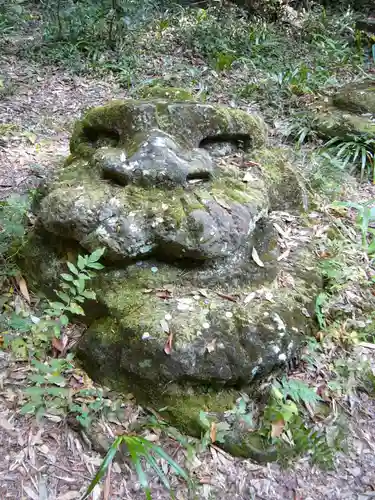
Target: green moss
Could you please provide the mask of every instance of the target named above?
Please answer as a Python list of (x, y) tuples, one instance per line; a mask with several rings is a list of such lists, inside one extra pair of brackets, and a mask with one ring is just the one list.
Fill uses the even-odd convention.
[(33, 284), (36, 289), (45, 291), (51, 293), (53, 289), (57, 287), (60, 282), (60, 274), (67, 271), (66, 262), (70, 254), (76, 256), (78, 253), (78, 246), (76, 242), (62, 241), (55, 238), (49, 243), (50, 236), (39, 229), (39, 233), (32, 231), (28, 234), (26, 242), (16, 256), (16, 260), (17, 264), (27, 277), (29, 285)]
[(276, 461), (279, 455), (277, 448), (269, 443), (260, 432), (244, 432), (236, 429), (226, 434), (223, 447), (227, 452), (236, 457), (251, 458), (257, 462), (262, 463), (266, 463)]
[(188, 91), (182, 88), (164, 86), (162, 85), (144, 85), (138, 92), (139, 96), (144, 99), (149, 98), (159, 98), (178, 101), (190, 101), (194, 100), (193, 95)]
[(331, 138), (338, 137), (344, 140), (348, 140), (352, 138), (353, 135), (362, 135), (375, 134), (375, 124), (368, 118), (350, 113), (346, 113), (340, 110), (333, 108), (328, 108), (325, 112), (316, 114), (314, 120), (314, 127), (320, 136), (327, 138)]
[(284, 148), (271, 148), (255, 150), (251, 155), (251, 160), (259, 163), (262, 173), (265, 178), (265, 182), (268, 187), (271, 207), (273, 210), (298, 209), (304, 208), (306, 196), (306, 189), (303, 178), (296, 166), (290, 163), (287, 153)]
[(154, 396), (153, 404), (157, 407), (163, 404), (166, 408), (161, 413), (180, 429), (190, 434), (200, 437), (201, 433), (205, 430), (199, 419), (199, 415), (201, 411), (216, 414), (214, 419), (218, 421), (225, 411), (231, 410), (235, 407), (238, 394), (236, 391), (226, 390), (216, 391), (212, 389), (196, 388), (192, 388), (188, 386), (181, 386), (177, 387), (173, 386), (168, 392), (163, 394), (162, 400), (157, 400)]
[(165, 99), (160, 99), (152, 101), (139, 101), (131, 100), (111, 103), (105, 106), (95, 108), (87, 112), (82, 120), (76, 123), (70, 145), (72, 154), (88, 157), (92, 155), (98, 144), (114, 146), (114, 140), (120, 148), (134, 150), (135, 136), (140, 133), (144, 134), (154, 128), (159, 128), (175, 137), (183, 144), (196, 148), (204, 138), (217, 135), (228, 136), (248, 136), (254, 148), (263, 145), (265, 141), (266, 129), (264, 122), (257, 116), (250, 115), (241, 110), (233, 109), (222, 106), (197, 104), (192, 102), (176, 102)]
[(266, 178), (269, 183), (274, 184), (279, 184), (282, 182), (284, 173), (283, 171), (283, 167), (286, 161), (285, 155), (285, 151), (280, 148), (268, 148), (253, 151), (250, 156), (251, 160), (259, 164), (262, 172)]

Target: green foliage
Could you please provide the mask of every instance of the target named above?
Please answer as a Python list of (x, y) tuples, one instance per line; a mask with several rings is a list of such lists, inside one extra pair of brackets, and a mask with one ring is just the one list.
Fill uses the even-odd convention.
[[(321, 430), (315, 429), (313, 425), (308, 424), (308, 416), (302, 405), (308, 405), (313, 408), (321, 400), (314, 390), (303, 382), (298, 380), (285, 378), (280, 382), (276, 382), (272, 385), (270, 398), (263, 415), (263, 425), (266, 430), (268, 439), (277, 447), (280, 461), (287, 462), (291, 459), (301, 455), (308, 454), (312, 462), (322, 467), (333, 467), (333, 458), (337, 449), (341, 449), (341, 437), (339, 425), (333, 427), (328, 431), (328, 427)], [(340, 439), (332, 439), (334, 432)]]
[(279, 73), (271, 74), (271, 81), (273, 80), (279, 87), (283, 89), (285, 93), (297, 95), (310, 94), (319, 89), (332, 83), (332, 78), (329, 71), (324, 68), (313, 68), (303, 63), (299, 66), (288, 69)]
[(284, 136), (288, 138), (292, 138), (297, 144), (300, 148), (307, 140), (313, 140), (317, 138), (316, 134), (313, 127), (312, 120), (310, 116), (304, 112), (300, 113), (293, 114), (293, 118), (287, 121), (285, 127), (281, 131)]
[(372, 173), (373, 180), (375, 181), (375, 138), (368, 136), (351, 136), (353, 137), (344, 140), (338, 137), (333, 138), (324, 145), (324, 148), (333, 150), (335, 157), (342, 161), (345, 168), (347, 165), (360, 166), (360, 170), (361, 180), (363, 180), (366, 169), (367, 168), (369, 174)]
[[(201, 438), (201, 446), (204, 451), (208, 446), (214, 442), (223, 443), (225, 442), (225, 434), (229, 431), (231, 426), (226, 422), (217, 422), (215, 418), (211, 418), (209, 414), (203, 411), (200, 411), (199, 418), (199, 422), (202, 428), (206, 429), (205, 430)], [(214, 430), (212, 435), (212, 429)]]
[(9, 265), (5, 266), (2, 272), (9, 274), (9, 267), (15, 254), (23, 244), (26, 233), (26, 216), (30, 203), (28, 196), (14, 195), (5, 200), (7, 201), (0, 202), (0, 262)]
[(215, 65), (217, 70), (221, 71), (229, 69), (234, 61), (236, 60), (236, 55), (229, 52), (220, 53), (220, 52), (215, 55), (216, 64)]
[[(60, 338), (61, 332), (69, 323), (69, 315), (85, 315), (81, 304), (88, 300), (95, 299), (95, 293), (86, 287), (86, 283), (96, 275), (96, 271), (104, 268), (98, 261), (104, 253), (104, 249), (98, 249), (90, 255), (83, 256), (79, 255), (76, 265), (68, 261), (67, 265), (70, 273), (62, 273), (60, 286), (59, 290), (55, 290), (56, 295), (61, 301), (54, 301), (48, 300), (40, 317), (34, 315), (27, 311), (12, 314), (5, 322), (9, 331), (5, 332), (4, 339), (5, 346), (10, 346), (17, 359), (27, 359), (34, 356), (42, 359), (54, 338)], [(27, 333), (27, 335), (20, 337), (18, 333)]]
[(370, 394), (373, 394), (375, 386), (373, 385), (374, 379), (374, 373), (371, 364), (368, 360), (364, 360), (360, 358), (354, 358), (352, 359), (347, 356), (342, 356), (335, 360), (334, 361), (331, 366), (332, 378), (328, 383), (328, 387), (336, 397), (352, 398), (354, 396), (360, 391), (364, 391)]
[[(59, 289), (55, 291), (56, 295), (60, 300), (53, 301), (49, 300), (40, 318), (34, 316), (32, 319), (31, 334), (24, 339), (24, 347), (29, 356), (42, 356), (46, 349), (50, 344), (53, 338), (60, 338), (62, 329), (68, 325), (69, 321), (68, 315), (85, 315), (82, 305), (85, 301), (95, 299), (95, 293), (86, 287), (86, 283), (96, 275), (96, 271), (104, 267), (98, 261), (104, 252), (104, 249), (98, 249), (90, 255), (83, 256), (79, 255), (76, 265), (68, 261), (67, 266), (70, 273), (61, 273), (61, 280)], [(20, 353), (20, 340), (17, 338), (17, 349)], [(24, 318), (24, 321), (29, 322), (30, 318)], [(13, 346), (13, 341), (10, 341), (10, 345)]]
[(338, 207), (343, 207), (357, 210), (356, 225), (360, 230), (362, 238), (362, 245), (364, 250), (371, 256), (375, 256), (375, 230), (372, 226), (375, 222), (375, 200), (370, 200), (364, 203), (344, 202), (336, 202), (331, 206)]
[[(279, 0), (251, 2), (257, 14), (250, 19), (247, 12), (227, 3), (209, 1), (207, 9), (183, 8), (172, 1), (106, 0), (52, 0), (37, 9), (38, 22), (44, 41), (25, 47), (28, 57), (33, 56), (43, 61), (61, 64), (77, 73), (84, 72), (112, 73), (124, 87), (131, 88), (141, 82), (145, 74), (158, 74), (158, 66), (152, 69), (147, 54), (152, 53), (155, 61), (163, 58), (163, 72), (168, 71), (176, 53), (184, 53), (184, 58), (173, 70), (178, 76), (177, 86), (186, 86), (187, 72), (196, 73), (188, 84), (201, 87), (205, 85), (201, 78), (212, 78), (207, 64), (217, 71), (238, 72), (237, 82), (229, 92), (243, 99), (256, 98), (261, 105), (267, 108), (272, 105), (272, 119), (276, 109), (289, 114), (301, 98), (337, 83), (342, 75), (357, 71), (356, 64), (361, 61), (363, 50), (355, 42), (353, 29), (355, 17), (351, 11), (338, 15), (326, 16), (325, 12), (315, 9), (305, 16), (299, 33), (291, 31), (286, 23), (273, 23), (260, 18), (264, 12), (280, 6)], [(270, 18), (277, 19), (276, 10)], [(300, 133), (306, 136), (307, 130)]]
[(71, 395), (68, 387), (68, 380), (64, 373), (68, 370), (73, 368), (71, 363), (72, 355), (68, 355), (65, 359), (53, 359), (43, 363), (35, 359), (30, 360), (36, 372), (28, 376), (31, 385), (24, 390), (24, 395), (28, 401), (21, 409), (21, 414), (32, 413), (39, 419), (47, 412), (56, 415), (64, 415)]
[(38, 421), (47, 413), (54, 415), (64, 416), (68, 414), (74, 415), (76, 419), (83, 427), (88, 429), (94, 417), (100, 412), (105, 413), (113, 409), (113, 403), (108, 399), (103, 397), (103, 390), (100, 388), (93, 388), (73, 390), (68, 386), (73, 372), (74, 365), (72, 364), (73, 358), (73, 354), (68, 354), (65, 358), (57, 359), (51, 359), (42, 363), (36, 359), (32, 359), (33, 373), (28, 376), (29, 385), (24, 391), (24, 396), (27, 401), (21, 408), (21, 414), (35, 414)]
[(29, 14), (23, 4), (23, 0), (0, 0), (0, 32), (3, 34), (7, 34), (12, 32), (15, 24), (19, 25), (20, 23), (23, 24), (31, 18)]
[(281, 394), (284, 399), (290, 399), (297, 404), (308, 404), (313, 405), (322, 399), (317, 395), (316, 391), (300, 380), (291, 378), (287, 379), (285, 377), (279, 382), (275, 382), (273, 385), (273, 390), (277, 391)]
[(174, 473), (181, 477), (190, 485), (191, 481), (187, 474), (162, 448), (139, 436), (127, 435), (123, 435), (117, 437), (112, 444), (100, 466), (94, 478), (90, 484), (86, 492), (81, 498), (81, 500), (86, 500), (94, 490), (95, 486), (99, 483), (106, 473), (110, 464), (121, 447), (125, 447), (130, 456), (131, 461), (137, 473), (141, 486), (144, 489), (147, 500), (151, 499), (151, 493), (146, 472), (140, 460), (144, 459), (147, 465), (156, 473), (164, 487), (170, 491), (171, 486), (167, 476), (157, 461), (157, 459), (165, 461)]
[(324, 310), (324, 305), (326, 304), (328, 296), (325, 292), (321, 292), (317, 297), (315, 303), (315, 312), (318, 322), (320, 329), (323, 330), (326, 328), (326, 320)]
[(30, 385), (23, 392), (28, 402), (21, 408), (21, 413), (35, 413), (37, 418), (41, 418), (46, 412), (59, 415), (69, 412), (75, 414), (77, 419), (82, 425), (87, 427), (90, 423), (93, 415), (108, 405), (104, 400), (101, 391), (97, 389), (93, 390), (82, 389), (75, 392), (74, 397), (69, 386), (69, 381), (73, 367), (72, 362), (73, 356), (69, 353), (65, 358), (42, 361), (46, 356), (54, 339), (60, 339), (63, 330), (69, 323), (68, 314), (79, 315), (85, 315), (81, 304), (90, 299), (95, 299), (95, 293), (86, 287), (87, 282), (95, 276), (97, 270), (103, 269), (103, 265), (98, 262), (104, 253), (104, 249), (99, 249), (88, 255), (79, 255), (76, 264), (68, 262), (67, 266), (70, 272), (61, 274), (61, 282), (60, 289), (55, 291), (60, 301), (49, 301), (40, 318), (28, 313), (11, 315), (7, 322), (8, 332), (4, 332), (4, 347), (9, 346), (18, 361), (30, 359), (33, 367), (33, 372), (29, 377)]

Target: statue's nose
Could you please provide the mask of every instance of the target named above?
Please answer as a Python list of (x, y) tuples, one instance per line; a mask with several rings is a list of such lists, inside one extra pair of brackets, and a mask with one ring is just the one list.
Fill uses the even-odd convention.
[(185, 149), (181, 147), (168, 137), (154, 135), (143, 142), (135, 153), (128, 157), (124, 149), (116, 148), (102, 148), (96, 152), (94, 159), (95, 165), (100, 171), (103, 178), (111, 180), (121, 185), (135, 184), (145, 186), (184, 186), (190, 183), (201, 182), (211, 179), (213, 172), (213, 164), (210, 154), (205, 150), (201, 148)]

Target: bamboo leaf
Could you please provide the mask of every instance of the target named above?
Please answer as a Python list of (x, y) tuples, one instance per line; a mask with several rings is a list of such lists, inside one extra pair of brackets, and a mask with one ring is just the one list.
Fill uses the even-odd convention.
[(167, 477), (163, 471), (161, 469), (157, 463), (155, 459), (151, 454), (147, 453), (145, 457), (146, 460), (153, 469), (156, 472), (165, 488), (169, 490), (171, 489), (171, 487)]
[(93, 491), (96, 485), (98, 484), (105, 474), (110, 464), (113, 460), (120, 446), (123, 441), (123, 436), (118, 436), (114, 441), (109, 449), (100, 466), (96, 474), (90, 484), (84, 495), (82, 496), (80, 500), (86, 500)]

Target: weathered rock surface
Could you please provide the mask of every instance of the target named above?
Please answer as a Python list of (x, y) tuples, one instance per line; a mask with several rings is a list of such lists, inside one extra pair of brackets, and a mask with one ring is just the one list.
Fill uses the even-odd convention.
[[(289, 259), (279, 259), (278, 231), (268, 216), (274, 208), (293, 207), (300, 210), (303, 186), (279, 150), (265, 149), (265, 127), (260, 119), (237, 110), (189, 102), (147, 101), (126, 101), (91, 110), (77, 125), (71, 141), (72, 156), (47, 188), (38, 210), (39, 232), (29, 246), (28, 272), (51, 284), (60, 271), (64, 254), (105, 247), (106, 269), (93, 285), (98, 299), (96, 306), (88, 309), (88, 328), (77, 351), (90, 375), (118, 389), (132, 390), (141, 402), (154, 405), (179, 427), (191, 433), (200, 433), (199, 411), (206, 410), (220, 421), (233, 413), (239, 389), (245, 391), (256, 380), (293, 359), (312, 326), (313, 305), (320, 283), (312, 252), (297, 242)], [(263, 456), (246, 431), (231, 420), (232, 426), (224, 446), (233, 453), (246, 456)], [(242, 148), (242, 160), (235, 165), (219, 156), (229, 145), (231, 152)]]
[(371, 80), (345, 86), (338, 92), (327, 102), (319, 104), (314, 115), (314, 126), (318, 132), (322, 137), (330, 139), (336, 137), (345, 140), (351, 139), (354, 136), (366, 136), (375, 137), (375, 82)]

